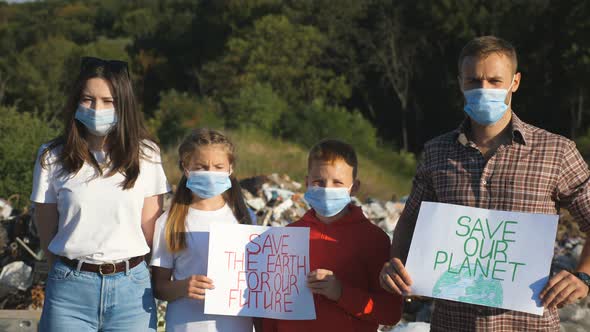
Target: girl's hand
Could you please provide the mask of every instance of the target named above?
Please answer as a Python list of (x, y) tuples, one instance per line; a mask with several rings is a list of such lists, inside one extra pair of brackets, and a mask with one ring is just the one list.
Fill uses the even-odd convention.
[(318, 269), (311, 272), (308, 276), (307, 281), (307, 285), (314, 294), (320, 294), (333, 301), (337, 301), (340, 299), (342, 292), (342, 287), (340, 281), (337, 279), (332, 271), (323, 269)]
[(213, 281), (205, 276), (203, 275), (193, 275), (187, 279), (185, 279), (186, 283), (186, 297), (193, 299), (201, 300), (205, 300), (205, 289), (214, 289)]

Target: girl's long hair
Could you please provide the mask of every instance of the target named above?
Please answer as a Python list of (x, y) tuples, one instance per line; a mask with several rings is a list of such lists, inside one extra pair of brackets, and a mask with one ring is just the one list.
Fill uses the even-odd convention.
[[(168, 248), (172, 252), (177, 252), (187, 248), (186, 237), (186, 224), (185, 222), (193, 196), (192, 191), (186, 185), (187, 179), (184, 173), (184, 169), (183, 165), (189, 165), (192, 155), (198, 152), (198, 149), (205, 146), (216, 145), (225, 150), (230, 164), (235, 167), (235, 149), (233, 143), (225, 135), (218, 131), (207, 129), (197, 129), (192, 132), (181, 144), (178, 149), (179, 159), (179, 167), (183, 174), (180, 180), (171, 204), (166, 222), (165, 232), (165, 236)], [(240, 224), (251, 224), (251, 218), (243, 197), (240, 185), (233, 173), (230, 177), (232, 186), (231, 189), (223, 193), (223, 197), (233, 212), (234, 215)]]
[[(140, 173), (140, 158), (145, 157), (147, 150), (154, 150), (153, 140), (145, 128), (142, 117), (138, 110), (128, 70), (110, 71), (108, 64), (83, 68), (79, 73), (63, 112), (64, 132), (49, 143), (43, 151), (40, 159), (42, 167), (46, 167), (46, 156), (48, 152), (56, 148), (61, 147), (55, 162), (61, 165), (61, 175), (76, 174), (86, 162), (93, 167), (99, 176), (111, 176), (120, 172), (125, 178), (120, 185), (124, 189), (129, 189), (133, 187)], [(113, 94), (116, 115), (118, 120), (114, 128), (107, 134), (105, 145), (107, 149), (107, 164), (101, 167), (91, 152), (86, 137), (90, 134), (84, 125), (75, 119), (75, 114), (87, 81), (94, 78), (100, 78), (106, 80), (110, 86)], [(105, 169), (107, 174), (102, 174)]]

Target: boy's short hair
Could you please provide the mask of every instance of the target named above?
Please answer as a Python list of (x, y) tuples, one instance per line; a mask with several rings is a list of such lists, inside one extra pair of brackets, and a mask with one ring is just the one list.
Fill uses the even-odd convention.
[(351, 145), (339, 140), (333, 139), (323, 139), (314, 146), (311, 149), (308, 156), (308, 172), (313, 161), (333, 162), (337, 160), (343, 160), (350, 166), (353, 168), (353, 179), (356, 179), (357, 175), (358, 162), (356, 153), (354, 149)]
[(513, 45), (503, 39), (493, 36), (481, 36), (471, 40), (465, 45), (460, 54), (458, 62), (459, 72), (461, 72), (461, 68), (465, 57), (473, 56), (479, 58), (484, 58), (493, 53), (501, 54), (507, 56), (512, 63), (514, 74), (517, 70), (518, 64), (516, 51)]

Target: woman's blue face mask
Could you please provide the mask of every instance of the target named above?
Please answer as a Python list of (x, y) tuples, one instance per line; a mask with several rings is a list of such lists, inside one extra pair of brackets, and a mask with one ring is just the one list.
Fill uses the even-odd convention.
[(117, 117), (116, 113), (114, 109), (102, 109), (98, 111), (91, 108), (89, 108), (79, 105), (77, 109), (75, 114), (75, 118), (85, 126), (91, 134), (98, 136), (106, 136), (110, 131), (117, 123)]

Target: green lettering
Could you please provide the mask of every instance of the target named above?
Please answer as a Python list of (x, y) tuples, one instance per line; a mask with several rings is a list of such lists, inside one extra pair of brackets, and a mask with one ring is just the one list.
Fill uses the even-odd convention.
[[(465, 241), (464, 246), (464, 251), (467, 256), (473, 256), (477, 253), (479, 245), (478, 239), (474, 237), (470, 237)], [(473, 251), (471, 254), (467, 251), (469, 250), (468, 245), (470, 243), (470, 239), (473, 244), (474, 241), (475, 247), (474, 246)]]
[(485, 268), (485, 272), (480, 260), (477, 258), (476, 258), (474, 270), (474, 276), (476, 276), (477, 267), (479, 266), (481, 273), (486, 279), (488, 276), (489, 271), (490, 263), (491, 260), (487, 259), (487, 264)]
[[(436, 270), (437, 264), (442, 264), (446, 262), (448, 258), (448, 254), (446, 252), (442, 251), (437, 251), (435, 258), (434, 266), (434, 270)], [(442, 254), (444, 255), (444, 259), (443, 260), (439, 260), (439, 255)]]
[[(468, 235), (470, 230), (469, 226), (467, 225), (471, 222), (471, 218), (468, 216), (462, 216), (457, 220), (457, 224), (465, 228), (465, 233), (460, 234), (458, 229), (455, 233), (459, 236), (463, 237)], [(466, 224), (462, 223), (465, 219), (467, 223), (468, 224)]]
[(496, 265), (499, 263), (501, 263), (502, 264), (506, 262), (496, 261), (495, 261), (493, 266), (492, 277), (492, 278), (496, 280), (501, 280), (501, 281), (505, 280), (501, 278), (496, 278), (495, 274), (496, 274), (497, 270), (499, 272), (506, 272), (506, 270), (498, 268), (497, 267)]
[[(505, 262), (509, 261), (507, 259), (506, 251), (508, 247), (508, 246), (507, 242), (503, 241), (496, 241), (495, 251), (493, 260), (498, 260), (498, 254), (500, 254), (501, 253), (504, 257), (504, 259), (500, 261)], [(500, 245), (503, 245), (503, 248), (500, 248)]]
[(459, 270), (459, 274), (461, 274), (462, 270), (465, 268), (467, 269), (470, 277), (472, 276), (471, 270), (470, 267), (469, 257), (465, 257), (465, 258)]
[(514, 282), (516, 274), (517, 268), (520, 265), (524, 266), (526, 265), (525, 263), (511, 262), (508, 264), (512, 264), (514, 267), (512, 277), (512, 281)]
[(473, 236), (473, 233), (477, 231), (481, 233), (481, 238), (485, 238), (485, 235), (483, 230), (483, 226), (481, 220), (478, 218), (475, 223), (473, 228), (471, 231), (470, 236)]
[(515, 240), (513, 239), (506, 239), (506, 235), (509, 234), (515, 234), (515, 232), (507, 230), (508, 225), (511, 224), (517, 225), (519, 223), (515, 221), (505, 221), (504, 224), (504, 226), (502, 240), (506, 242), (515, 242)]

